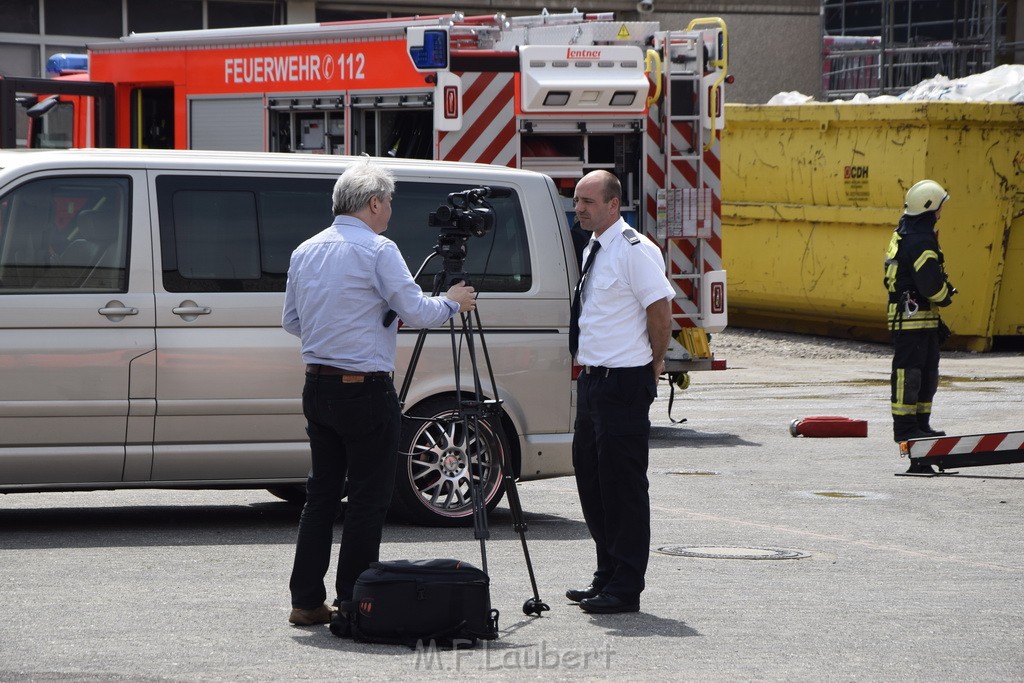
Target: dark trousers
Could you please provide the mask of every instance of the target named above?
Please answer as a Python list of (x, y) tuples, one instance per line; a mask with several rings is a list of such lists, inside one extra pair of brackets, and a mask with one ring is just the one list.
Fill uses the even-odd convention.
[(914, 330), (893, 333), (894, 354), (892, 363), (891, 386), (891, 413), (898, 423), (902, 417), (916, 424), (917, 415), (924, 415), (923, 420), (930, 416), (933, 398), (938, 388), (940, 352), (939, 334), (937, 330)]
[(581, 373), (577, 385), (577, 413), (573, 446), (573, 463), (583, 514), (597, 551), (597, 567), (593, 579), (594, 585), (619, 598), (629, 600), (638, 597), (643, 590), (650, 545), (650, 509), (647, 472), (649, 456), (648, 443), (650, 430), (649, 409), (656, 394), (656, 384), (652, 366), (598, 370)]
[(308, 609), (321, 605), (326, 599), (324, 580), (330, 561), (334, 525), (346, 479), (348, 502), (344, 517), (336, 579), (336, 598), (350, 600), (355, 580), (371, 563), (378, 560), (383, 527), (394, 486), (401, 419), (397, 395), (390, 377), (375, 377), (356, 383), (345, 383), (340, 376), (307, 375), (302, 397), (311, 449), (312, 466), (307, 483), (307, 499), (301, 514), (294, 564), (290, 581), (292, 607)]

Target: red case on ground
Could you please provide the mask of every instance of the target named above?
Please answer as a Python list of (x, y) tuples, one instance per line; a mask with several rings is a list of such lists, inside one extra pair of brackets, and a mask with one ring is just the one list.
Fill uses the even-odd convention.
[(795, 420), (790, 424), (790, 431), (793, 436), (798, 436), (822, 438), (831, 437), (867, 437), (867, 421), (840, 416), (811, 416)]

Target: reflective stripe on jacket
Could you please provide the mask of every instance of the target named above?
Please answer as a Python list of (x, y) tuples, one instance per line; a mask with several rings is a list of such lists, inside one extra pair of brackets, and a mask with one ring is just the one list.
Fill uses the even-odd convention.
[(886, 254), (884, 282), (889, 294), (887, 316), (889, 330), (918, 330), (938, 328), (940, 319), (937, 308), (950, 304), (952, 290), (944, 270), (944, 258), (934, 232), (935, 218), (934, 212), (928, 212), (915, 216), (902, 216), (898, 225), (892, 236)]

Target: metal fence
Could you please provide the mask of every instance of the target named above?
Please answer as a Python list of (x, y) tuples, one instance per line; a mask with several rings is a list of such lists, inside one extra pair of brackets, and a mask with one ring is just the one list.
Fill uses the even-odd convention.
[[(949, 3), (947, 15), (925, 14), (921, 9), (921, 3), (910, 0), (823, 0), (823, 19), (822, 89), (826, 99), (845, 98), (861, 92), (870, 95), (898, 95), (921, 81), (941, 74), (952, 79), (986, 71), (994, 67), (1006, 53), (1019, 44), (1006, 41), (1006, 4), (995, 0)], [(874, 26), (864, 18), (876, 19)], [(851, 16), (859, 21), (847, 21)]]

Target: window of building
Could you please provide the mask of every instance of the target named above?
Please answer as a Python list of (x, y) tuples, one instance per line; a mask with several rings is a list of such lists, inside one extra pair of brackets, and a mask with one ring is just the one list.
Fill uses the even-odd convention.
[(38, 3), (34, 0), (1, 0), (0, 5), (0, 26), (3, 32), (18, 33), (39, 33), (40, 27)]
[(223, 28), (282, 24), (286, 22), (285, 11), (286, 3), (270, 2), (249, 2), (218, 0), (208, 0), (208, 28)]
[(202, 0), (165, 0), (155, 3), (150, 0), (128, 0), (128, 32), (148, 32), (202, 29), (203, 25)]
[(0, 75), (15, 77), (40, 77), (39, 54), (39, 47), (35, 45), (4, 43), (0, 43)]
[(46, 32), (51, 35), (61, 35), (117, 38), (123, 35), (122, 6), (121, 0), (46, 0), (45, 8)]
[(388, 12), (357, 11), (341, 10), (319, 7), (315, 8), (315, 22), (324, 22), (357, 21), (373, 19), (388, 18), (390, 13)]

